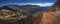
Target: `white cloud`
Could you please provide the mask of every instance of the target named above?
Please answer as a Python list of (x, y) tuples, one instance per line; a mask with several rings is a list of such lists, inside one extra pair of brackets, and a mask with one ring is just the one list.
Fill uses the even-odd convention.
[(36, 4), (32, 3), (26, 3), (24, 4), (18, 4), (21, 5), (28, 5), (26, 4), (34, 5), (38, 5), (42, 7), (51, 6), (55, 3), (34, 3)]
[(6, 5), (27, 5), (28, 4), (33, 5), (37, 5), (41, 7), (51, 6), (55, 3), (25, 3), (21, 4), (17, 3), (12, 3), (14, 4), (4, 4), (1, 6)]

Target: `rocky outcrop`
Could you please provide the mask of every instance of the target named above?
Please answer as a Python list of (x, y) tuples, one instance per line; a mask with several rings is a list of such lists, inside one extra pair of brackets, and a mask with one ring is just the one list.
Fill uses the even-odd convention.
[(60, 0), (56, 0), (58, 1), (51, 7), (52, 8), (47, 11), (43, 13), (43, 18), (42, 16), (41, 24), (60, 24), (60, 3), (59, 5), (60, 1)]

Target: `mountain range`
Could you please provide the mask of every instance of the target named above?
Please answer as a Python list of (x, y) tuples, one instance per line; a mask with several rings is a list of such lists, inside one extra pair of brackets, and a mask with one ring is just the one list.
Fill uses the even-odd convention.
[[(43, 12), (44, 11), (48, 11), (50, 7), (41, 7), (37, 5), (21, 5), (23, 6), (15, 5), (5, 5), (1, 7), (0, 8), (0, 19), (3, 19), (1, 20), (0, 21), (2, 22), (0, 23), (5, 22), (3, 24), (31, 24), (35, 23), (34, 24), (36, 23), (37, 24), (36, 22), (39, 22), (37, 20), (40, 18), (41, 19)], [(5, 21), (3, 21), (3, 20), (4, 20)], [(12, 22), (11, 23), (11, 21), (12, 21)], [(32, 22), (33, 22), (34, 23), (32, 23)]]
[(21, 5), (23, 6), (15, 5), (5, 5), (1, 7), (0, 8), (1, 9), (5, 9), (16, 10), (22, 10), (27, 11), (32, 13), (40, 11), (45, 11), (49, 10), (50, 7), (49, 6), (47, 7), (41, 7), (37, 5)]

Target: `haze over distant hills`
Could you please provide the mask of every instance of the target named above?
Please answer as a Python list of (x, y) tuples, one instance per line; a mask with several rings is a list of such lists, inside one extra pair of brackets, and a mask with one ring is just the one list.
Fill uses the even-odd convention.
[(37, 5), (41, 7), (44, 7), (51, 6), (55, 3), (20, 3), (22, 4), (18, 3), (9, 3), (7, 4), (0, 4), (0, 7), (6, 5), (20, 5), (18, 6), (27, 5)]

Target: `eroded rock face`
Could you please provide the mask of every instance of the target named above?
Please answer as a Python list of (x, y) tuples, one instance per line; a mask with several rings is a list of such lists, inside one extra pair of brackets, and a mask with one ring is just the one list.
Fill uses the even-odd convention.
[(41, 22), (40, 24), (60, 24), (60, 11), (58, 10), (54, 11), (52, 11), (44, 12), (42, 17)]
[[(14, 11), (8, 10), (7, 9), (2, 9), (0, 10), (0, 22), (2, 20), (2, 22), (7, 22), (8, 21), (8, 22), (11, 22), (12, 24), (15, 24), (15, 21), (16, 23), (23, 24), (25, 22), (25, 24), (28, 24), (29, 23), (29, 16), (28, 15), (29, 15), (29, 13), (27, 13), (27, 11), (23, 11), (22, 9), (21, 11), (15, 11), (15, 12)], [(27, 20), (28, 20), (28, 21)], [(27, 22), (28, 22), (28, 23)]]
[(41, 20), (41, 24), (60, 24), (60, 7), (56, 5), (55, 5), (51, 7), (51, 9), (43, 13), (43, 16)]

